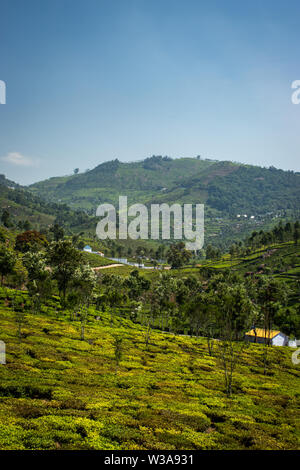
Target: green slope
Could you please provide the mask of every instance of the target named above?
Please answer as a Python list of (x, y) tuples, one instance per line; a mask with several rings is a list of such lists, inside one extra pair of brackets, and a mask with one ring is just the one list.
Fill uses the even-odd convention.
[(277, 211), (289, 209), (293, 211), (299, 210), (300, 194), (300, 174), (288, 171), (278, 170), (274, 168), (263, 168), (229, 162), (219, 162), (208, 160), (199, 160), (190, 158), (174, 159), (158, 157), (153, 157), (143, 161), (130, 163), (122, 163), (117, 160), (104, 163), (85, 173), (66, 177), (49, 179), (30, 186), (31, 191), (53, 200), (59, 200), (75, 206), (95, 210), (98, 204), (102, 202), (108, 202), (117, 203), (119, 195), (123, 193), (129, 197), (129, 202), (190, 202), (194, 203), (201, 202), (206, 203), (207, 207), (224, 215), (247, 212), (256, 215), (272, 211)]
[(31, 192), (26, 188), (18, 185), (8, 180), (2, 175), (0, 175), (0, 209), (6, 209), (10, 214), (12, 223), (15, 225), (20, 221), (28, 220), (33, 227), (40, 230), (46, 229), (55, 222), (57, 222), (66, 228), (76, 232), (89, 229), (94, 232), (96, 222), (95, 219), (87, 215), (84, 211), (71, 209), (66, 204), (52, 203)]
[[(205, 203), (205, 242), (225, 247), (230, 245), (233, 241), (243, 239), (255, 229), (269, 229), (276, 221), (276, 217), (297, 218), (300, 213), (300, 174), (295, 172), (249, 166), (227, 161), (223, 162), (190, 158), (171, 159), (167, 157), (152, 157), (143, 161), (128, 163), (122, 163), (117, 160), (100, 164), (92, 170), (85, 173), (64, 177), (58, 177), (39, 182), (29, 187), (30, 191), (53, 202), (63, 202), (74, 208), (84, 208), (94, 215), (98, 204), (107, 202), (118, 206), (119, 195), (127, 195), (129, 204), (140, 202), (149, 205), (153, 203), (181, 203)], [(247, 218), (236, 219), (238, 214), (247, 214)]]
[(185, 158), (174, 160), (154, 157), (140, 162), (126, 163), (122, 163), (117, 160), (101, 164), (92, 170), (82, 174), (59, 178), (54, 178), (31, 185), (30, 188), (33, 192), (37, 193), (52, 200), (60, 200), (76, 206), (95, 210), (98, 204), (102, 202), (110, 202), (117, 203), (120, 192), (125, 190), (129, 198), (129, 202), (137, 202), (142, 198), (141, 202), (145, 202), (158, 192), (165, 188), (169, 189), (182, 181), (186, 178), (212, 165), (213, 162)]
[[(170, 450), (219, 449), (299, 449), (299, 367), (292, 364), (290, 348), (270, 348), (269, 359), (272, 366), (268, 375), (262, 375), (262, 345), (252, 345), (241, 354), (234, 380), (234, 396), (229, 400), (224, 393), (223, 376), (218, 358), (208, 356), (206, 342), (200, 339), (153, 333), (148, 352), (145, 348), (145, 330), (127, 320), (115, 317), (111, 328), (109, 314), (94, 312), (101, 320), (90, 319), (86, 329), (86, 341), (80, 341), (80, 323), (69, 319), (69, 314), (62, 312), (57, 314), (55, 305), (40, 315), (28, 315), (21, 340), (17, 338), (14, 312), (2, 303), (0, 310), (0, 338), (7, 343), (7, 365), (0, 365), (0, 449), (166, 449)], [(122, 336), (124, 343), (123, 357), (117, 372), (114, 358), (113, 343), (115, 335)]]

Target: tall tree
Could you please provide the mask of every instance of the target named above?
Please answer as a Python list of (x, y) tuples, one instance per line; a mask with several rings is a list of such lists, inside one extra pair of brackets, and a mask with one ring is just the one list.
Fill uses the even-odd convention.
[(265, 345), (263, 358), (264, 368), (264, 374), (267, 374), (268, 357), (267, 348), (271, 342), (271, 331), (273, 327), (275, 316), (282, 306), (286, 304), (287, 300), (287, 286), (285, 285), (277, 279), (273, 278), (269, 278), (266, 276), (262, 276), (259, 281), (256, 292), (256, 299), (257, 303), (260, 308), (260, 321), (263, 325), (265, 334), (264, 341), (264, 345)]
[(185, 264), (190, 260), (191, 255), (190, 251), (186, 250), (184, 242), (178, 242), (180, 243), (173, 244), (170, 248), (167, 254), (167, 262), (171, 264), (171, 268), (173, 269), (182, 267)]
[(4, 244), (0, 244), (0, 270), (1, 280), (2, 286), (4, 283), (4, 278), (8, 275), (13, 273), (17, 258), (13, 250), (8, 247)]
[(10, 213), (5, 209), (4, 209), (1, 216), (1, 221), (4, 226), (8, 228), (11, 227), (12, 224), (10, 218)]
[(236, 340), (243, 340), (245, 333), (252, 323), (253, 305), (247, 294), (245, 287), (241, 284), (230, 285), (225, 282), (219, 286), (216, 297), (216, 301), (218, 308), (217, 316), (220, 330), (219, 355), (224, 373), (225, 389), (228, 396), (232, 395), (233, 376), (237, 362), (245, 343)]
[(58, 288), (61, 296), (65, 301), (66, 293), (68, 288), (72, 282), (77, 269), (82, 263), (83, 258), (81, 252), (74, 248), (71, 242), (67, 240), (60, 240), (50, 244), (47, 250), (47, 258), (49, 263), (52, 268), (52, 276), (57, 282)]
[(57, 241), (62, 240), (64, 237), (64, 231), (62, 227), (57, 223), (55, 223), (50, 229), (50, 230), (53, 234), (54, 240)]

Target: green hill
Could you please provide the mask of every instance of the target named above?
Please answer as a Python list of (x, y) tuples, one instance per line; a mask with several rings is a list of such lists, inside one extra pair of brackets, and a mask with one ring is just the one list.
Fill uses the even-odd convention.
[(87, 172), (70, 176), (53, 178), (33, 184), (29, 188), (33, 193), (53, 202), (66, 203), (71, 207), (84, 209), (94, 215), (98, 205), (105, 202), (112, 203), (117, 207), (119, 195), (127, 195), (129, 204), (140, 202), (149, 205), (153, 203), (205, 203), (205, 242), (225, 247), (235, 240), (240, 240), (258, 228), (269, 229), (277, 222), (276, 218), (299, 218), (300, 196), (300, 174), (289, 171), (278, 170), (272, 167), (269, 169), (225, 161), (204, 160), (192, 158), (184, 158), (172, 159), (168, 157), (153, 156), (142, 161), (129, 163), (122, 163), (117, 160), (106, 162)]
[(43, 181), (30, 186), (31, 191), (51, 200), (64, 202), (78, 207), (95, 210), (98, 204), (105, 202), (117, 203), (119, 194), (123, 191), (129, 198), (129, 202), (153, 202), (151, 201), (205, 203), (208, 208), (226, 215), (247, 212), (256, 215), (272, 211), (277, 211), (289, 209), (295, 211), (299, 209), (300, 195), (300, 174), (289, 171), (278, 170), (272, 167), (268, 169), (235, 163), (187, 158), (171, 159), (167, 157), (154, 156), (143, 161), (130, 163), (122, 163), (117, 160), (101, 164), (92, 170), (85, 173)]
[[(263, 345), (251, 345), (240, 354), (234, 381), (234, 396), (228, 399), (224, 391), (223, 375), (217, 354), (209, 357), (205, 340), (154, 332), (151, 337), (149, 348), (145, 347), (145, 329), (115, 315), (111, 326), (110, 314), (95, 312), (86, 326), (86, 341), (80, 341), (80, 322), (70, 321), (68, 312), (57, 312), (55, 304), (37, 315), (27, 315), (20, 340), (17, 336), (16, 314), (10, 306), (3, 305), (4, 292), (0, 309), (0, 337), (6, 343), (7, 365), (0, 365), (0, 449), (127, 449), (170, 450), (219, 449), (299, 449), (299, 432), (297, 428), (299, 388), (299, 367), (292, 364), (290, 348), (270, 348), (269, 359), (272, 366), (268, 375), (262, 375)], [(123, 338), (124, 349), (121, 361), (117, 369), (114, 352), (114, 339), (116, 335)]]
[(159, 190), (170, 189), (175, 185), (177, 185), (187, 177), (191, 176), (197, 172), (210, 166), (214, 163), (189, 158), (173, 160), (166, 157), (153, 157), (140, 162), (122, 163), (117, 160), (103, 163), (88, 172), (67, 177), (54, 178), (34, 184), (30, 186), (31, 191), (54, 201), (59, 200), (78, 207), (95, 210), (98, 204), (105, 202), (117, 203), (120, 191), (125, 191), (130, 202), (148, 202)]
[(37, 195), (33, 194), (25, 187), (23, 187), (5, 178), (4, 175), (0, 175), (0, 208), (9, 212), (12, 224), (17, 225), (19, 221), (23, 221), (27, 220), (34, 228), (41, 230), (46, 229), (55, 222), (61, 224), (66, 228), (76, 232), (90, 229), (93, 233), (96, 222), (95, 219), (89, 216), (82, 210), (77, 210), (71, 209), (65, 204), (50, 202)]

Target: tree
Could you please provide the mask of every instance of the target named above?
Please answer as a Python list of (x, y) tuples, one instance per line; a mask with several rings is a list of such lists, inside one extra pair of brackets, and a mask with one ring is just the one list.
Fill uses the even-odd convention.
[(102, 278), (102, 284), (105, 289), (105, 299), (110, 307), (111, 320), (110, 323), (111, 327), (113, 324), (113, 308), (120, 304), (123, 299), (124, 295), (122, 291), (123, 284), (123, 280), (121, 276), (112, 274), (105, 274)]
[(292, 229), (291, 223), (289, 222), (288, 221), (284, 227), (285, 232), (290, 233), (291, 233)]
[(77, 245), (77, 247), (79, 250), (83, 250), (83, 249), (85, 245), (84, 241), (80, 240)]
[(58, 241), (64, 238), (64, 231), (62, 227), (57, 223), (55, 223), (50, 229), (50, 230), (53, 234), (54, 240), (57, 241)]
[(72, 242), (74, 246), (82, 250), (85, 245), (83, 241), (79, 241), (80, 237), (84, 235), (84, 232), (79, 232), (81, 233), (74, 234), (72, 237)]
[(224, 373), (225, 390), (228, 396), (232, 395), (233, 374), (242, 349), (245, 343), (236, 341), (243, 339), (245, 333), (252, 323), (253, 305), (247, 294), (245, 287), (240, 283), (231, 285), (227, 282), (221, 283), (218, 288), (216, 298), (216, 303), (218, 307), (217, 318), (220, 330), (219, 355)]
[(27, 220), (25, 220), (23, 224), (23, 227), (25, 231), (29, 231), (31, 229), (31, 225), (29, 221)]
[(73, 171), (76, 176), (79, 172), (79, 168), (75, 168)]
[(48, 245), (48, 241), (47, 240), (43, 234), (34, 230), (30, 231), (26, 231), (16, 236), (15, 249), (23, 253), (26, 253), (27, 251), (34, 250), (34, 251), (39, 250), (47, 246)]
[(138, 246), (136, 250), (136, 254), (137, 256), (142, 258), (144, 255), (144, 248), (142, 246)]
[(60, 240), (50, 244), (47, 251), (47, 258), (49, 263), (52, 268), (52, 276), (57, 282), (58, 288), (61, 296), (65, 301), (66, 293), (68, 288), (72, 282), (77, 269), (81, 264), (83, 260), (82, 253), (75, 248), (73, 246), (71, 242), (67, 240)]
[(20, 340), (22, 337), (22, 330), (21, 332), (22, 327), (25, 322), (26, 314), (24, 308), (24, 302), (22, 296), (18, 295), (13, 298), (12, 303), (12, 308), (14, 309), (15, 313), (15, 320), (17, 324), (17, 334)]
[(300, 338), (300, 309), (298, 305), (298, 312), (296, 307), (287, 307), (289, 308), (284, 307), (280, 308), (275, 314), (274, 321), (277, 327), (289, 336), (293, 336), (296, 338)]
[(148, 328), (150, 332), (156, 317), (160, 318), (160, 326), (162, 330), (169, 327), (169, 319), (177, 310), (176, 294), (177, 288), (177, 280), (167, 274), (161, 274), (158, 280), (154, 284), (148, 296), (150, 305), (150, 310), (148, 318)]
[(123, 338), (118, 336), (115, 336), (114, 339), (114, 345), (113, 343), (114, 349), (114, 354), (116, 365), (116, 373), (117, 375), (118, 368), (123, 355)]
[(96, 285), (97, 278), (95, 273), (88, 264), (84, 265), (79, 265), (74, 272), (72, 282), (72, 286), (79, 295), (81, 304), (89, 305)]
[(214, 292), (206, 292), (204, 291), (192, 296), (185, 306), (186, 314), (189, 320), (191, 331), (195, 331), (197, 336), (201, 333), (206, 337), (207, 341), (208, 351), (210, 356), (212, 355), (213, 347), (213, 338), (215, 333), (216, 327), (216, 315), (214, 301)]
[(16, 258), (16, 262), (12, 273), (10, 279), (12, 283), (13, 286), (18, 289), (18, 288), (22, 288), (23, 286), (27, 280), (28, 275), (27, 270), (22, 261), (22, 258), (17, 256)]
[(85, 305), (81, 305), (79, 311), (79, 315), (81, 327), (80, 339), (83, 341), (85, 340), (85, 325), (88, 319), (88, 313), (89, 315), (88, 307)]
[(137, 300), (138, 300), (144, 291), (149, 289), (150, 287), (150, 281), (146, 279), (142, 276), (140, 276), (138, 269), (134, 269), (130, 274), (125, 280), (123, 285), (129, 289), (129, 295), (130, 299)]
[(238, 253), (238, 248), (236, 244), (235, 243), (231, 245), (229, 251), (229, 252), (231, 256), (231, 257), (235, 257), (233, 256)]
[(155, 254), (156, 258), (159, 259), (163, 259), (165, 251), (165, 247), (166, 248), (164, 245), (160, 245)]
[(206, 259), (216, 259), (220, 257), (221, 253), (219, 248), (213, 247), (213, 246), (209, 244), (206, 249)]
[(12, 274), (13, 274), (15, 265), (17, 260), (17, 258), (13, 250), (3, 244), (0, 244), (0, 266), (1, 282), (2, 286), (4, 283), (4, 279), (7, 275)]
[(263, 358), (264, 368), (264, 374), (266, 374), (268, 362), (267, 355), (267, 347), (270, 346), (270, 340), (271, 332), (274, 322), (275, 317), (282, 305), (286, 304), (287, 298), (287, 286), (285, 285), (277, 279), (262, 276), (256, 288), (256, 300), (261, 310), (261, 316), (260, 321), (262, 322), (265, 333), (264, 344), (265, 345)]
[(78, 310), (81, 327), (80, 337), (83, 342), (85, 338), (85, 326), (88, 319), (89, 311), (89, 305), (92, 298), (94, 298), (94, 290), (96, 286), (96, 282), (97, 278), (94, 272), (89, 265), (80, 265), (75, 271), (72, 280), (71, 285), (73, 289), (68, 295), (67, 298), (66, 305), (69, 310), (73, 310), (73, 314), (71, 315), (71, 319), (78, 315), (74, 313), (74, 309)]
[(300, 233), (299, 229), (295, 228), (294, 233), (293, 231), (293, 236), (295, 245), (298, 245), (298, 241), (300, 237)]
[(8, 228), (11, 227), (12, 224), (10, 220), (10, 214), (5, 208), (2, 213), (1, 220), (1, 221), (4, 226)]
[(191, 252), (185, 249), (185, 245), (182, 241), (178, 243), (172, 245), (169, 250), (167, 256), (167, 262), (171, 264), (171, 268), (173, 269), (182, 267), (182, 266), (188, 262), (191, 256)]
[(120, 245), (117, 246), (117, 251), (120, 259), (121, 257), (122, 259), (122, 255), (124, 252), (124, 246)]
[(45, 253), (41, 252), (27, 252), (23, 257), (23, 263), (27, 270), (28, 274), (28, 281), (27, 286), (30, 297), (31, 296), (33, 308), (36, 313), (40, 309), (41, 303), (50, 297), (52, 292), (52, 284), (50, 272), (47, 268), (46, 261)]

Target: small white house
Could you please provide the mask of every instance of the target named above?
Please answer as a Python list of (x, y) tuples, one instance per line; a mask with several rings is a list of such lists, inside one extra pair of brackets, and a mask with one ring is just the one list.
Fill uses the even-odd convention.
[(288, 336), (287, 336), (281, 332), (280, 332), (273, 338), (272, 339), (272, 345), (277, 346), (287, 346), (288, 344), (289, 339)]
[(266, 330), (259, 328), (253, 328), (245, 334), (247, 340), (253, 343), (265, 343), (275, 346), (287, 346), (289, 342), (288, 336), (281, 332), (277, 330)]
[(83, 249), (83, 251), (88, 252), (92, 253), (90, 252), (92, 252), (92, 248), (88, 245), (86, 245)]

